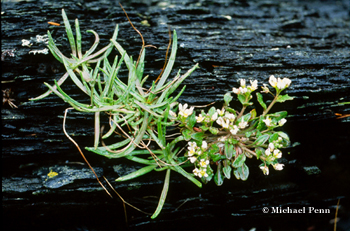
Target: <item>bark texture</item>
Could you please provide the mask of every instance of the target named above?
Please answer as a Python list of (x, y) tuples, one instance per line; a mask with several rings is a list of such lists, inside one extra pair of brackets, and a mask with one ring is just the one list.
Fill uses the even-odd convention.
[[(332, 227), (328, 221), (333, 219), (337, 200), (341, 198), (339, 230), (346, 230), (349, 218), (349, 160), (350, 141), (349, 117), (337, 120), (335, 113), (349, 114), (350, 95), (350, 40), (349, 35), (350, 19), (350, 5), (348, 1), (227, 1), (152, 1), (129, 1), (123, 4), (131, 20), (143, 35), (146, 44), (155, 45), (158, 49), (147, 48), (145, 73), (150, 75), (150, 79), (155, 79), (163, 67), (168, 41), (168, 28), (175, 29), (178, 35), (178, 50), (173, 75), (181, 68), (183, 74), (197, 62), (200, 66), (183, 84), (187, 86), (179, 102), (195, 105), (204, 105), (215, 101), (218, 105), (222, 104), (224, 94), (238, 85), (241, 78), (258, 80), (259, 84), (267, 83), (270, 75), (290, 78), (293, 82), (287, 93), (296, 98), (292, 101), (278, 106), (277, 110), (287, 110), (290, 116), (285, 130), (290, 136), (293, 145), (285, 151), (283, 162), (286, 166), (285, 171), (272, 173), (267, 177), (263, 176), (253, 160), (248, 162), (251, 172), (247, 182), (240, 182), (232, 179), (219, 188), (212, 183), (200, 189), (173, 172), (167, 203), (158, 219), (150, 220), (149, 216), (127, 207), (128, 227), (136, 230), (165, 229), (175, 230), (196, 228), (221, 230), (229, 228), (247, 230), (253, 227), (263, 228), (270, 227), (277, 230), (304, 230), (310, 227)], [(141, 47), (140, 37), (131, 27), (119, 5), (106, 0), (92, 1), (78, 1), (5, 1), (1, 3), (2, 57), (2, 90), (11, 89), (17, 108), (11, 108), (6, 102), (2, 109), (2, 177), (3, 207), (5, 226), (12, 229), (33, 227), (37, 230), (113, 230), (126, 227), (122, 204), (116, 195), (111, 200), (99, 185), (74, 146), (62, 133), (63, 110), (69, 106), (54, 95), (35, 102), (27, 100), (41, 94), (47, 90), (43, 82), (52, 83), (64, 74), (64, 67), (50, 54), (35, 54), (31, 51), (45, 49), (46, 44), (37, 40), (37, 35), (44, 36), (49, 29), (60, 49), (69, 56), (69, 46), (63, 26), (49, 25), (48, 20), (63, 25), (60, 9), (64, 8), (71, 22), (78, 17), (83, 35), (83, 51), (87, 50), (93, 43), (93, 37), (86, 30), (93, 29), (101, 36), (100, 48), (108, 43), (116, 24), (120, 24), (118, 40), (131, 56), (137, 57)], [(85, 152), (99, 177), (105, 176), (128, 202), (147, 212), (153, 212), (157, 204), (165, 173), (154, 173), (131, 182), (114, 183), (114, 179), (136, 167), (124, 160), (111, 160)], [(72, 134), (81, 147), (93, 145), (93, 116), (71, 111), (67, 123), (67, 131)], [(261, 208), (275, 206), (296, 208), (311, 207), (331, 210), (329, 214), (264, 214)], [(64, 86), (64, 90), (79, 99), (80, 95), (69, 80)], [(31, 46), (23, 46), (22, 39), (30, 40)], [(54, 177), (49, 177), (50, 170), (59, 174)], [(121, 75), (128, 76), (125, 67)]]

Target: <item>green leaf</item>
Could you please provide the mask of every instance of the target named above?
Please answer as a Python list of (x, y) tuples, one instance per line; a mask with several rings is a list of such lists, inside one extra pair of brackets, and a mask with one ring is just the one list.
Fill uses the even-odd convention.
[(266, 129), (267, 127), (264, 121), (263, 122), (264, 118), (262, 115), (261, 115), (259, 119), (258, 125), (257, 128), (259, 131), (262, 131)]
[(263, 108), (265, 111), (267, 108), (267, 107), (263, 100), (263, 99), (262, 95), (258, 92), (256, 93), (257, 99), (259, 103)]
[(219, 131), (218, 128), (213, 127), (209, 127), (209, 131), (214, 135), (217, 135)]
[(255, 148), (255, 151), (257, 159), (259, 159), (262, 154), (263, 156), (263, 154), (265, 151), (266, 150), (260, 147), (256, 147), (258, 148)]
[(151, 219), (155, 219), (158, 216), (162, 209), (165, 202), (165, 201), (169, 187), (170, 178), (170, 174), (171, 170), (169, 169), (167, 169), (166, 175), (163, 188), (160, 199), (159, 200), (158, 205), (155, 212), (154, 213), (151, 217)]
[(275, 118), (277, 122), (278, 120), (279, 122), (279, 120), (286, 117), (288, 113), (286, 112), (288, 111), (279, 111), (281, 112), (272, 113), (274, 114), (269, 114), (269, 117)]
[(242, 168), (241, 166), (239, 172), (241, 176), (241, 180), (245, 181), (246, 180), (248, 179), (249, 173), (249, 169), (247, 165), (245, 164), (243, 164)]
[(209, 156), (210, 155), (213, 154), (218, 153), (220, 149), (219, 149), (218, 145), (214, 143), (214, 144), (211, 145), (208, 151)]
[[(173, 158), (169, 158), (168, 161), (172, 166), (170, 168), (175, 171), (182, 175), (188, 179), (200, 188), (202, 187), (202, 185), (197, 179), (193, 177), (193, 174), (191, 174), (186, 171), (180, 166), (179, 167), (179, 163), (174, 160)], [(170, 156), (169, 154), (168, 156)]]
[(73, 56), (76, 56), (76, 47), (75, 40), (73, 34), (73, 32), (70, 25), (69, 21), (65, 12), (63, 8), (62, 11), (62, 15), (66, 31), (67, 35), (72, 51)]
[(233, 97), (232, 97), (230, 92), (229, 92), (225, 94), (224, 97), (225, 104), (228, 106), (231, 101), (232, 101)]
[(231, 162), (228, 160), (224, 160), (223, 163), (224, 167), (222, 168), (224, 176), (228, 179), (232, 178), (231, 177), (231, 173), (232, 169), (229, 163)]
[(221, 161), (220, 163), (219, 161), (217, 168), (217, 170), (214, 176), (214, 182), (215, 182), (217, 186), (221, 186), (223, 184), (224, 178), (222, 171)]
[(244, 164), (240, 167), (235, 169), (234, 172), (235, 177), (239, 180), (240, 179), (244, 181), (248, 179), (249, 173), (249, 169), (247, 165)]
[(285, 95), (279, 95), (277, 98), (276, 102), (284, 102), (288, 100), (293, 100), (293, 97), (291, 97), (287, 94)]
[(276, 132), (279, 136), (288, 141), (290, 141), (289, 137), (286, 133), (279, 131), (280, 132)]
[(216, 111), (215, 107), (211, 107), (208, 112), (208, 114), (211, 118), (215, 113)]
[(256, 109), (252, 109), (250, 112), (251, 116), (251, 119), (255, 119), (257, 114)]
[(253, 144), (257, 145), (255, 146), (260, 146), (264, 144), (268, 139), (269, 138), (269, 134), (266, 134), (259, 136)]
[(192, 139), (202, 142), (203, 138), (204, 138), (204, 134), (206, 133), (203, 132), (196, 132), (198, 133), (193, 133), (191, 136)]
[(240, 154), (232, 163), (232, 167), (237, 168), (243, 165), (246, 159), (246, 157), (244, 153), (242, 154)]
[(188, 141), (191, 139), (192, 131), (188, 129), (186, 129), (182, 131), (182, 133), (184, 137), (185, 140)]
[(160, 89), (163, 86), (171, 72), (173, 66), (175, 61), (177, 50), (177, 35), (175, 29), (173, 32), (173, 39), (171, 52), (169, 60), (159, 81), (157, 85), (156, 90)]
[(239, 94), (237, 95), (238, 99), (242, 105), (246, 105), (246, 97), (243, 95)]
[(275, 133), (271, 135), (269, 139), (269, 143), (270, 143), (277, 140), (279, 136), (278, 133)]
[(195, 113), (192, 113), (187, 119), (186, 118), (187, 122), (188, 127), (192, 129), (193, 127), (196, 123)]
[(142, 168), (127, 175), (120, 177), (115, 180), (118, 182), (125, 181), (133, 179), (143, 175), (153, 170), (157, 165), (149, 165), (151, 166), (147, 166)]
[(214, 162), (218, 161), (224, 157), (224, 159), (227, 158), (219, 153), (209, 153), (210, 159)]
[(246, 137), (248, 138), (252, 135), (254, 131), (247, 131), (245, 134)]
[(227, 141), (225, 143), (225, 154), (227, 158), (227, 159), (231, 159), (233, 155), (234, 151), (234, 146)]
[(251, 117), (251, 113), (249, 113), (245, 114), (244, 116), (242, 116), (240, 121), (244, 121), (248, 122), (249, 121)]

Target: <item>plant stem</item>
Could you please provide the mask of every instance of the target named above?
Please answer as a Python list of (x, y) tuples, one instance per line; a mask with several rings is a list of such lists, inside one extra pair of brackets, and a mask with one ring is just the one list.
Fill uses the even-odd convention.
[(243, 106), (242, 110), (241, 111), (238, 116), (237, 115), (236, 121), (242, 116), (244, 112), (247, 107), (248, 106)]
[(278, 92), (273, 100), (269, 105), (267, 109), (263, 112), (262, 116), (265, 116), (276, 102), (277, 99), (279, 95)]

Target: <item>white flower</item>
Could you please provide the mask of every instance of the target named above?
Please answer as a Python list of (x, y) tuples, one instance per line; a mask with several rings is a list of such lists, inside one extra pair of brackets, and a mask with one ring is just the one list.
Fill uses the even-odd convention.
[(276, 163), (278, 164), (273, 165), (274, 169), (277, 170), (283, 170), (283, 168), (284, 164), (282, 164)]
[(189, 159), (191, 163), (193, 163), (198, 159), (196, 157), (192, 156), (187, 159)]
[(189, 157), (193, 156), (196, 152), (196, 148), (197, 146), (195, 142), (188, 142), (189, 147), (188, 148), (189, 152), (188, 150), (188, 155)]
[(241, 87), (245, 88), (246, 84), (246, 80), (244, 79), (240, 79), (240, 83)]
[(265, 151), (265, 155), (269, 156), (269, 154), (270, 156), (273, 151), (274, 149), (274, 144), (273, 143), (269, 143), (268, 147)]
[(239, 128), (235, 125), (232, 127), (234, 128), (230, 130), (230, 132), (232, 135), (236, 135), (239, 130)]
[(211, 121), (215, 121), (218, 117), (218, 113), (216, 112), (212, 115), (211, 120)]
[(224, 119), (224, 121), (222, 125), (223, 128), (228, 128), (230, 124), (230, 121), (228, 119)]
[(215, 121), (220, 125), (222, 125), (224, 123), (224, 119), (221, 117), (220, 117)]
[(276, 149), (273, 151), (273, 156), (276, 158), (281, 158), (282, 156), (282, 152), (280, 150)]
[(275, 88), (277, 85), (277, 79), (273, 76), (275, 75), (271, 75), (269, 78), (269, 82), (271, 86)]
[(280, 120), (279, 119), (278, 124), (280, 126), (282, 126), (288, 121), (284, 118)]
[(291, 80), (287, 78), (283, 78), (283, 79), (278, 78), (278, 80), (277, 87), (281, 90), (282, 90), (286, 88), (291, 84)]
[(193, 113), (194, 107), (190, 107), (188, 110), (187, 107), (188, 105), (187, 104), (181, 105), (183, 104), (179, 104), (179, 115), (180, 115), (186, 118)]
[(262, 84), (264, 85), (261, 87), (263, 91), (260, 92), (264, 93), (269, 93), (270, 91), (266, 84)]
[(202, 148), (204, 150), (206, 150), (208, 146), (206, 141), (202, 141), (201, 149)]
[(271, 117), (270, 119), (267, 115), (267, 118), (264, 120), (263, 120), (265, 123), (267, 127), (268, 127), (272, 126), (272, 122)]
[(193, 172), (195, 176), (199, 176), (200, 172), (201, 171), (197, 168), (196, 167), (193, 171)]
[(261, 171), (262, 170), (265, 175), (269, 175), (269, 168), (266, 166), (260, 166)]
[(225, 110), (223, 107), (220, 111), (220, 109), (217, 109), (217, 112), (219, 116), (223, 116), (225, 112)]
[(279, 79), (281, 78), (276, 79), (272, 74), (269, 79), (269, 83), (270, 83), (272, 87), (276, 88), (276, 87), (281, 90), (285, 89), (286, 88), (291, 84), (291, 80), (287, 78)]
[[(218, 139), (219, 142), (225, 142), (227, 138), (224, 136), (220, 137)], [(221, 149), (221, 144), (223, 148), (224, 146), (224, 144), (220, 143), (218, 145)]]
[(209, 162), (209, 160), (201, 159), (199, 163), (200, 167), (205, 168), (208, 166)]
[(238, 124), (238, 127), (241, 129), (243, 129), (248, 126), (248, 122), (247, 122), (243, 120)]
[(174, 117), (176, 118), (177, 116), (177, 114), (171, 110), (169, 110), (169, 114)]
[(203, 118), (202, 114), (198, 114), (200, 115), (195, 117), (197, 122), (197, 123), (201, 123), (204, 119), (204, 116)]
[(195, 148), (193, 148), (189, 147), (188, 155), (189, 157), (193, 156), (196, 152)]
[(236, 117), (235, 116), (233, 113), (226, 112), (225, 115), (225, 117), (231, 121), (234, 121)]
[(241, 94), (245, 94), (248, 90), (248, 89), (244, 87), (240, 87), (239, 90), (239, 91)]
[(255, 91), (257, 89), (258, 85), (258, 81), (257, 80), (251, 81), (253, 80), (250, 80), (251, 86), (247, 87), (251, 90), (249, 91)]
[(208, 173), (207, 175), (206, 170), (205, 168), (201, 168), (198, 175), (200, 177), (204, 177), (202, 176), (207, 177), (208, 177)]
[(238, 88), (232, 88), (233, 93), (238, 94), (243, 94), (247, 92), (248, 90), (248, 89), (244, 87), (240, 87)]
[(192, 147), (192, 148), (196, 148), (197, 146), (196, 142), (188, 142), (189, 148)]
[(292, 81), (288, 78), (285, 78), (281, 81), (283, 81), (284, 85), (285, 88), (290, 86), (291, 82)]
[(237, 88), (232, 88), (233, 93), (238, 94), (239, 94), (239, 89)]

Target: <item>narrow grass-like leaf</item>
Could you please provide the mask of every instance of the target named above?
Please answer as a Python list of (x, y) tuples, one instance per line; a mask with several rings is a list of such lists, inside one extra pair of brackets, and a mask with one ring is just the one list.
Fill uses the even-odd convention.
[(175, 29), (173, 32), (173, 37), (172, 48), (169, 60), (163, 73), (157, 85), (156, 90), (162, 87), (166, 81), (171, 72), (173, 66), (175, 61), (177, 50), (177, 35)]
[(81, 35), (78, 19), (75, 20), (76, 37), (76, 41), (78, 56), (79, 59), (82, 58), (82, 50), (81, 39)]
[(159, 202), (155, 212), (154, 213), (151, 217), (153, 219), (154, 219), (158, 216), (162, 209), (164, 205), (166, 197), (168, 192), (170, 180), (170, 174), (171, 170), (167, 168), (166, 175), (163, 188)]
[(65, 12), (63, 8), (62, 10), (62, 15), (66, 31), (69, 42), (71, 47), (72, 53), (72, 55), (76, 57), (77, 56), (76, 51), (76, 47), (75, 40), (73, 34), (73, 32), (70, 25), (69, 21)]
[(69, 65), (67, 61), (64, 58), (62, 59), (65, 67), (69, 75), (73, 81), (82, 91), (88, 95), (90, 94), (88, 93), (86, 88), (82, 83), (77, 77)]
[(185, 177), (191, 181), (200, 188), (202, 187), (202, 183), (200, 182), (189, 173), (186, 171), (173, 160), (173, 159), (169, 157), (173, 155), (169, 154), (168, 153), (169, 158), (169, 162), (173, 165), (171, 168)]
[(139, 177), (148, 173), (153, 170), (156, 166), (157, 165), (150, 165), (152, 166), (147, 166), (133, 172), (127, 175), (117, 178), (115, 181), (120, 182), (129, 180)]
[(94, 149), (96, 150), (98, 146), (99, 142), (100, 134), (100, 112), (95, 112), (95, 122), (94, 139)]
[[(48, 91), (41, 95), (37, 97), (29, 99), (30, 100), (35, 101), (33, 100), (38, 100), (42, 99), (46, 97), (53, 92), (52, 90), (48, 90)], [(69, 75), (67, 71), (57, 82), (58, 87), (59, 86), (67, 79)], [(56, 85), (50, 87), (54, 88), (52, 89), (57, 89)]]
[[(99, 43), (99, 36), (95, 31), (91, 30), (87, 30), (88, 33), (90, 33), (94, 34), (95, 38), (95, 40), (91, 48), (84, 54), (83, 58), (86, 58), (94, 52), (97, 47)], [(93, 57), (90, 57), (91, 60), (94, 56), (91, 56)]]

